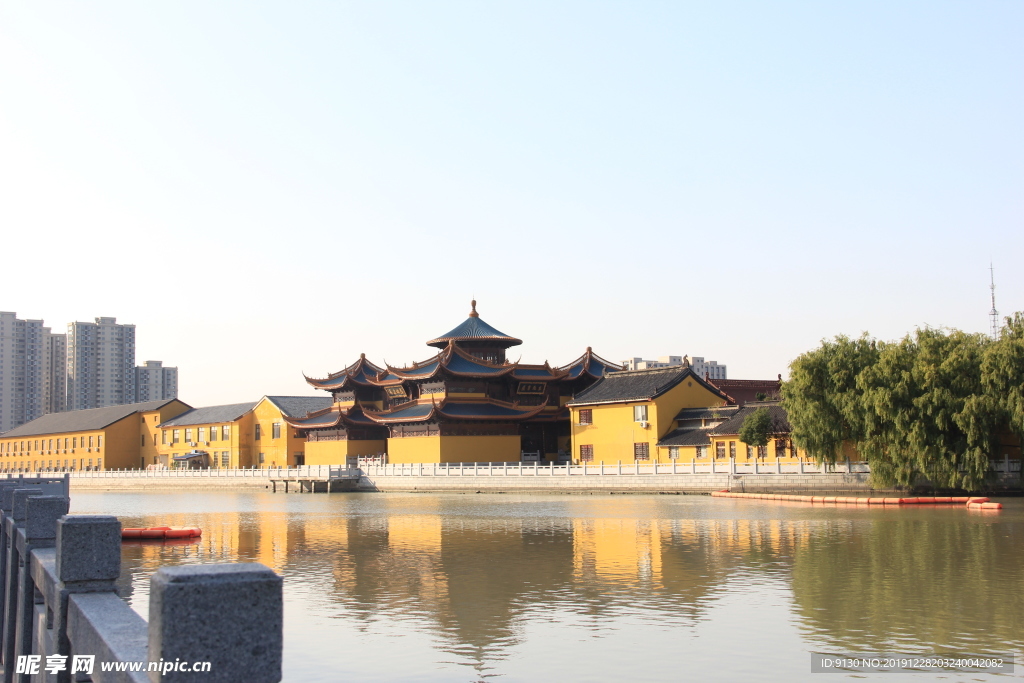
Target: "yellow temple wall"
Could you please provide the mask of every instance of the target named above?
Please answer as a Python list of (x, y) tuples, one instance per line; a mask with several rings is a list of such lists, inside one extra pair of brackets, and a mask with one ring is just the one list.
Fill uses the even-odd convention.
[(387, 444), (385, 440), (353, 440), (319, 441), (305, 442), (305, 465), (346, 465), (348, 456), (364, 456), (375, 455), (385, 452)]
[(519, 436), (433, 436), (388, 438), (388, 462), (397, 464), (416, 463), (469, 462), (519, 462), (521, 455), (521, 440)]

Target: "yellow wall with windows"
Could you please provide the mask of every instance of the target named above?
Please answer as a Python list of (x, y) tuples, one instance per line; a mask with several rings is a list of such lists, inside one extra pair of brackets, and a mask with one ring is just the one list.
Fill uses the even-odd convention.
[[(0, 472), (30, 472), (50, 470), (74, 470), (106, 468), (105, 458), (107, 451), (107, 428), (95, 430), (86, 430), (56, 434), (35, 435), (27, 437), (0, 439)], [(133, 414), (130, 418), (138, 419)]]
[(161, 431), (159, 425), (189, 410), (189, 406), (178, 400), (175, 400), (156, 410), (139, 413), (139, 451), (135, 462), (129, 467), (134, 468), (144, 468), (157, 462), (160, 453)]
[(346, 440), (305, 442), (305, 465), (346, 465), (348, 456), (364, 456), (377, 455), (386, 451), (386, 440)]
[(513, 436), (433, 436), (388, 438), (388, 462), (400, 464), (411, 463), (485, 462), (510, 462), (519, 461), (521, 457), (521, 440), (519, 435)]
[[(257, 467), (267, 468), (276, 467), (293, 467), (297, 465), (297, 456), (304, 455), (306, 439), (296, 435), (300, 432), (287, 424), (279, 407), (265, 397), (256, 406), (253, 411), (253, 460)], [(260, 438), (255, 440), (255, 427), (258, 423)], [(276, 424), (279, 436), (274, 437)], [(264, 455), (260, 463), (260, 453)]]
[[(233, 421), (161, 428), (160, 442), (157, 447), (160, 464), (173, 468), (173, 455), (188, 453), (194, 449), (188, 443), (186, 430), (192, 430), (193, 441), (200, 444), (194, 448), (206, 451), (211, 455), (211, 466), (217, 468), (251, 468), (254, 463), (252, 449), (254, 428), (252, 410)], [(198, 431), (201, 427), (204, 431), (205, 440), (198, 440)], [(210, 429), (217, 429), (217, 439), (211, 439)], [(223, 438), (223, 428), (228, 427), (228, 439)], [(227, 454), (227, 466), (224, 466), (223, 453)], [(175, 442), (175, 431), (177, 431), (177, 442)], [(147, 465), (152, 464), (147, 457)]]
[[(590, 405), (571, 406), (572, 440), (572, 457), (574, 462), (580, 462), (580, 445), (593, 445), (593, 463), (634, 462), (634, 446), (638, 443), (648, 443), (649, 462), (668, 462), (668, 452), (656, 447), (657, 442), (676, 426), (675, 417), (682, 409), (721, 405), (725, 402), (720, 396), (704, 387), (700, 382), (688, 377), (664, 394), (652, 400)], [(647, 406), (647, 428), (635, 419), (634, 407), (640, 405)], [(588, 425), (580, 425), (580, 410), (592, 410), (592, 422)]]

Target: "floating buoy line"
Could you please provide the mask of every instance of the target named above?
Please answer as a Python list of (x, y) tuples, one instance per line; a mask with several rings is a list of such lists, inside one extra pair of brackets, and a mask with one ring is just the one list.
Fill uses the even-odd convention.
[(142, 540), (171, 539), (192, 538), (201, 536), (202, 530), (197, 527), (165, 527), (131, 528), (123, 528), (121, 532), (122, 539)]
[(969, 509), (997, 510), (1002, 509), (1002, 503), (992, 502), (986, 497), (867, 497), (845, 496), (820, 496), (732, 492), (728, 490), (712, 491), (711, 496), (720, 497), (765, 500), (828, 504), (887, 505), (891, 506), (908, 505), (928, 505), (939, 504), (946, 505), (963, 504)]

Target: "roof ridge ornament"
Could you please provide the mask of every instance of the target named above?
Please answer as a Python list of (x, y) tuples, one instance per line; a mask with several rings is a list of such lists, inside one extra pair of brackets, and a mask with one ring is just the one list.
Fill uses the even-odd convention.
[(476, 310), (476, 306), (477, 302), (476, 302), (475, 298), (471, 300), (471, 310), (468, 317), (476, 318), (480, 317)]

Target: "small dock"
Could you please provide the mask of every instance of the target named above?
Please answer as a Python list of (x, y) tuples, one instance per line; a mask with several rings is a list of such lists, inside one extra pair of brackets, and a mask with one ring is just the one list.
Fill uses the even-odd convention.
[(323, 465), (325, 466), (305, 466), (294, 468), (274, 470), (268, 478), (273, 493), (282, 488), (285, 493), (293, 492), (302, 493), (328, 492), (354, 490), (362, 472), (357, 468)]

